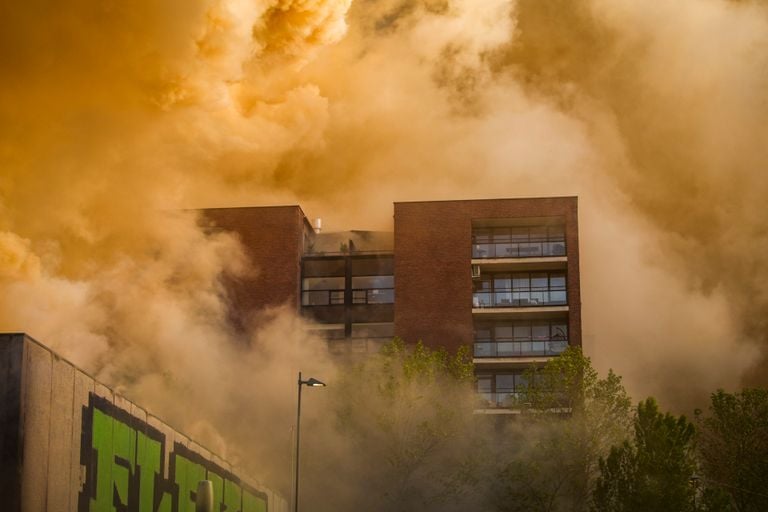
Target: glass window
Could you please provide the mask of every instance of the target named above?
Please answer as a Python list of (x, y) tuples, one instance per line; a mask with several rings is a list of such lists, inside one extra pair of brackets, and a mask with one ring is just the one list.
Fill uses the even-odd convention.
[(309, 333), (316, 336), (327, 339), (343, 339), (345, 336), (344, 324), (327, 324), (325, 325), (320, 325), (314, 326), (308, 330)]
[(394, 264), (392, 256), (379, 256), (375, 257), (367, 256), (352, 257), (351, 264), (351, 275), (356, 276), (387, 275), (392, 275), (394, 272)]
[(530, 281), (529, 274), (525, 273), (517, 273), (513, 275), (512, 286), (513, 290), (528, 290), (530, 287)]
[(477, 391), (481, 393), (492, 393), (492, 375), (477, 375)]
[(531, 339), (531, 325), (527, 323), (519, 323), (514, 325), (514, 337), (515, 341), (526, 341)]
[(311, 277), (309, 278), (304, 278), (302, 282), (302, 290), (334, 290), (339, 289), (343, 290), (345, 287), (345, 277)]
[(527, 242), (529, 239), (529, 231), (527, 227), (518, 227), (510, 229), (510, 233), (511, 241), (516, 243)]
[(550, 289), (555, 290), (564, 290), (566, 287), (566, 281), (565, 274), (561, 272), (554, 272), (550, 274)]
[(511, 242), (512, 238), (511, 230), (508, 228), (499, 228), (494, 230), (493, 235), (493, 243), (507, 243)]
[(502, 325), (504, 324), (495, 326), (495, 339), (498, 341), (508, 341), (513, 339), (514, 335), (513, 327), (510, 325)]
[(491, 243), (492, 237), (492, 233), (490, 229), (477, 229), (473, 231), (473, 243), (480, 244), (484, 244)]
[(515, 387), (515, 374), (496, 374), (495, 378), (496, 390), (498, 392), (507, 392), (514, 391)]
[(392, 338), (394, 335), (394, 323), (353, 323), (351, 327), (351, 338)]
[(553, 322), (551, 328), (551, 339), (556, 340), (567, 340), (568, 336), (568, 325), (564, 322)]
[(323, 258), (321, 259), (305, 259), (303, 262), (303, 270), (304, 276), (310, 277), (333, 276), (344, 276), (345, 272), (345, 261), (341, 258)]
[(352, 277), (352, 288), (355, 289), (394, 288), (394, 276), (389, 275), (387, 276), (362, 276)]
[(491, 325), (477, 325), (474, 332), (475, 340), (479, 342), (487, 341), (491, 340)]
[(303, 306), (308, 306), (335, 305), (344, 304), (344, 297), (345, 277), (311, 277), (302, 279), (302, 296), (301, 301)]
[(548, 277), (547, 273), (531, 273), (531, 289), (538, 290), (546, 290), (548, 287)]
[(535, 340), (550, 340), (550, 326), (548, 322), (535, 322), (532, 326), (532, 338)]
[(493, 282), (494, 290), (506, 290), (510, 289), (511, 285), (511, 280), (509, 274), (498, 274), (494, 276)]
[(515, 374), (514, 378), (515, 384), (514, 382), (515, 388), (518, 392), (523, 391), (528, 385), (528, 381), (523, 372)]
[(305, 306), (340, 305), (344, 305), (344, 290), (311, 290), (302, 292), (302, 305)]
[(564, 226), (560, 225), (555, 226), (550, 226), (548, 229), (548, 239), (551, 241), (565, 241), (565, 233)]
[(547, 237), (547, 228), (542, 226), (530, 227), (530, 242), (542, 242), (546, 241)]
[(367, 291), (367, 304), (389, 304), (394, 303), (394, 289), (371, 289)]
[(353, 304), (365, 304), (367, 301), (367, 297), (368, 295), (367, 290), (352, 290), (352, 300)]
[(490, 277), (486, 276), (478, 280), (473, 280), (473, 287), (474, 291), (490, 291), (492, 282)]

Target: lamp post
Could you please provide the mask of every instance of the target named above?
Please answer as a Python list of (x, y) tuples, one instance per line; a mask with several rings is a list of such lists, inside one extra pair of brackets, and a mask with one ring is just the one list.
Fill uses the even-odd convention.
[(314, 378), (311, 378), (307, 380), (302, 380), (302, 375), (299, 371), (298, 378), (298, 389), (297, 410), (296, 433), (296, 450), (294, 490), (294, 512), (298, 512), (299, 494), (299, 473), (300, 451), (300, 423), (302, 386), (305, 385), (311, 387), (325, 387), (326, 384)]

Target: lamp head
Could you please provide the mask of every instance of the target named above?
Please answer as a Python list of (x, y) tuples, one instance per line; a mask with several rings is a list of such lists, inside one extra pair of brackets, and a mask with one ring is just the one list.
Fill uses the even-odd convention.
[(311, 378), (306, 381), (304, 381), (305, 384), (312, 387), (324, 387), (327, 385), (326, 384), (314, 378)]

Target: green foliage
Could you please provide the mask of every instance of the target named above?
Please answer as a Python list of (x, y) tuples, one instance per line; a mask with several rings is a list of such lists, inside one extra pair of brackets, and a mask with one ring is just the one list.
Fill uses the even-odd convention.
[(458, 499), (472, 488), (479, 449), (474, 444), (472, 414), (474, 405), (473, 366), (467, 350), (463, 349), (453, 356), (442, 349), (432, 350), (421, 343), (411, 346), (396, 338), (376, 356), (349, 370), (337, 386), (336, 412), (340, 431), (353, 446), (354, 479), (363, 478), (370, 491), (352, 507), (361, 510), (427, 510), (441, 508), (446, 501)]
[(639, 404), (634, 422), (634, 438), (632, 442), (626, 441), (619, 446), (613, 447), (608, 457), (600, 460), (600, 475), (593, 495), (595, 510), (601, 512), (636, 512), (652, 510), (656, 512), (682, 512), (694, 509), (694, 490), (690, 480), (694, 474), (693, 445), (695, 428), (684, 416), (676, 417), (660, 412), (654, 399), (650, 398)]
[(740, 512), (754, 512), (768, 510), (768, 389), (746, 389), (733, 395), (719, 390), (711, 396), (710, 416), (705, 417), (698, 412), (699, 435), (698, 442), (704, 480), (710, 495), (718, 494), (720, 506), (717, 510), (726, 510), (724, 503)]
[(530, 385), (521, 400), (523, 405), (521, 419), (508, 427), (509, 435), (519, 446), (510, 448), (509, 460), (503, 465), (495, 493), (495, 502), (499, 510), (507, 512), (529, 510), (586, 510), (591, 492), (598, 473), (598, 461), (601, 456), (606, 456), (611, 446), (620, 443), (627, 435), (630, 425), (630, 400), (621, 383), (621, 379), (611, 371), (605, 378), (601, 378), (578, 347), (569, 347), (563, 354), (547, 363), (544, 367), (530, 370), (527, 375)]

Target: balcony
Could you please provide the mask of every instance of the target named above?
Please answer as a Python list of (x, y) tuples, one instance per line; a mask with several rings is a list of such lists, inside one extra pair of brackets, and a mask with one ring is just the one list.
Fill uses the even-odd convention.
[(490, 292), (486, 291), (473, 292), (473, 308), (523, 308), (543, 306), (562, 306), (567, 304), (566, 290), (528, 291), (515, 291), (502, 289)]
[(352, 289), (352, 303), (356, 305), (360, 304), (364, 305), (377, 304), (390, 304), (394, 303), (394, 288), (368, 288), (364, 289)]
[(478, 243), (473, 244), (472, 257), (474, 259), (515, 258), (561, 257), (566, 255), (566, 247), (564, 239), (557, 241), (546, 241), (515, 243), (516, 242), (500, 242)]
[(345, 289), (330, 289), (328, 290), (308, 290), (302, 291), (301, 302), (302, 306), (315, 306), (338, 305), (344, 305), (344, 299)]
[(525, 393), (512, 391), (505, 391), (501, 392), (478, 392), (478, 409), (508, 409), (519, 406), (524, 394)]
[(474, 226), (472, 233), (472, 259), (516, 259), (565, 257), (567, 253), (565, 227), (562, 223), (544, 222), (540, 224), (509, 226)]
[(560, 354), (567, 348), (568, 344), (567, 340), (529, 340), (525, 341), (500, 341), (492, 342), (482, 341), (474, 343), (474, 358), (480, 358), (524, 357), (545, 356), (555, 356)]

